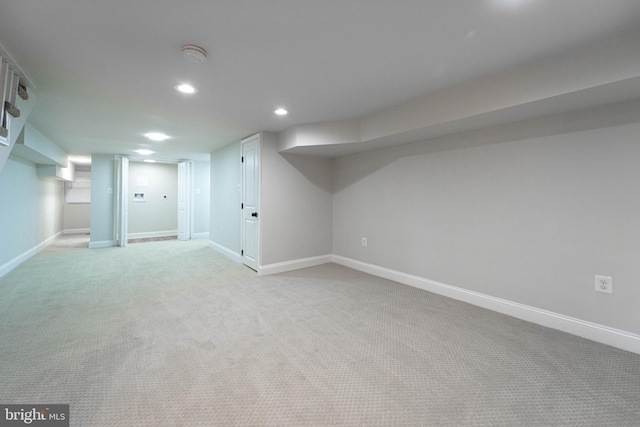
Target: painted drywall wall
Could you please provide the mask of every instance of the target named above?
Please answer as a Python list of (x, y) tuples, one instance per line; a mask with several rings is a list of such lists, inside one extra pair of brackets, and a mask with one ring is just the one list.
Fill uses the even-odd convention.
[[(148, 163), (129, 161), (129, 183), (128, 234), (129, 238), (158, 236), (163, 235), (177, 235), (178, 222), (177, 218), (178, 202), (178, 164)], [(136, 193), (144, 195), (144, 202), (135, 197)]]
[(84, 165), (72, 165), (75, 171), (74, 173), (73, 182), (64, 184), (65, 198), (65, 202), (63, 206), (63, 226), (64, 232), (68, 234), (77, 233), (88, 233), (90, 226), (90, 220), (91, 175), (91, 170), (90, 166)]
[(96, 247), (109, 246), (113, 245), (114, 201), (114, 156), (111, 154), (92, 154), (91, 210), (90, 225), (90, 247)]
[(361, 141), (361, 121), (356, 119), (350, 119), (348, 120), (323, 123), (303, 124), (295, 126), (286, 130), (278, 135), (279, 144), (278, 151), (283, 152), (295, 147), (337, 144), (342, 143), (351, 143)]
[(203, 237), (208, 235), (210, 226), (210, 161), (194, 161), (193, 166), (194, 174), (193, 172), (194, 181), (193, 204), (194, 218), (193, 231), (195, 237)]
[(39, 178), (36, 173), (36, 165), (18, 157), (11, 156), (7, 159), (0, 176), (0, 267), (29, 251), (56, 235), (62, 231), (62, 212), (63, 190), (62, 183), (54, 180)]
[(86, 232), (90, 229), (91, 203), (63, 203), (63, 230), (67, 233), (73, 233)]
[(331, 254), (332, 250), (332, 164), (330, 159), (279, 153), (277, 135), (265, 132), (261, 134), (260, 154), (261, 158), (260, 208), (261, 246), (261, 266)]
[[(455, 286), (637, 334), (640, 330), (640, 311), (636, 308), (640, 297), (640, 226), (640, 198), (637, 193), (640, 171), (639, 122), (618, 124), (615, 117), (609, 122), (599, 115), (600, 128), (587, 124), (582, 130), (573, 128), (567, 133), (558, 119), (518, 124), (423, 142), (337, 159), (334, 166), (333, 247), (335, 254)], [(614, 293), (610, 295), (594, 292), (594, 278), (596, 274), (613, 276)], [(361, 247), (361, 237), (368, 238), (368, 247)]]
[(212, 153), (210, 163), (210, 234), (210, 241), (219, 247), (239, 256), (241, 239), (240, 227), (241, 183), (241, 148), (239, 140)]
[(56, 165), (66, 168), (68, 165), (68, 158), (66, 153), (47, 137), (29, 123), (26, 123), (23, 130), (23, 138), (18, 138), (13, 150), (14, 154), (28, 159), (40, 165)]
[[(278, 138), (274, 133), (262, 132), (261, 137), (260, 153), (261, 157), (260, 172), (261, 176), (259, 217), (261, 234), (261, 266), (332, 254), (332, 164), (330, 159), (278, 153)], [(239, 255), (241, 238), (240, 222), (241, 186), (241, 145), (239, 141), (211, 154), (211, 213), (210, 240), (216, 245)]]

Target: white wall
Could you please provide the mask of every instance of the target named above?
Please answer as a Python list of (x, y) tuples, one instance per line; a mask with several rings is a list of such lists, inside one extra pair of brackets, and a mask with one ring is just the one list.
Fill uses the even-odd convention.
[(91, 210), (90, 227), (90, 247), (94, 247), (109, 246), (113, 245), (114, 201), (114, 156), (110, 154), (92, 154)]
[(66, 234), (68, 232), (77, 232), (90, 229), (90, 225), (91, 203), (63, 203), (63, 228)]
[(278, 149), (278, 140), (274, 134), (262, 133), (261, 144), (261, 187), (260, 192), (261, 266), (319, 256), (332, 254), (332, 177), (331, 160), (322, 158), (297, 155), (279, 154)]
[(22, 256), (55, 236), (62, 231), (62, 216), (63, 184), (59, 181), (41, 178), (36, 175), (36, 166), (32, 163), (16, 157), (10, 156), (6, 161), (0, 175), (0, 277), (16, 265), (11, 264)]
[(65, 183), (65, 202), (63, 205), (63, 228), (65, 233), (88, 233), (90, 226), (90, 222), (91, 208), (90, 204), (91, 188), (91, 173), (90, 166), (83, 165), (79, 166), (75, 165), (74, 179), (72, 183)]
[[(638, 183), (640, 179), (640, 124), (636, 123), (604, 126), (565, 133), (539, 122), (475, 132), (342, 158), (335, 160), (333, 212), (333, 251), (338, 255), (477, 292), (637, 334), (640, 330), (640, 281), (640, 240)], [(594, 292), (594, 278), (596, 274), (613, 276), (614, 293), (610, 295)], [(368, 237), (368, 248), (361, 247), (361, 237)]]
[[(113, 244), (114, 174), (114, 156), (110, 154), (92, 154), (91, 212), (91, 234), (90, 247), (98, 247), (109, 246)], [(140, 225), (138, 218), (131, 216), (131, 209), (137, 210), (136, 203), (131, 200), (133, 193), (140, 188), (136, 188), (137, 165), (147, 165), (146, 163), (130, 162), (129, 174), (130, 178), (129, 195), (129, 234), (136, 233), (148, 233), (161, 230), (164, 226), (157, 221), (166, 221), (166, 213), (175, 212), (176, 220), (173, 230), (177, 229), (177, 201), (174, 209), (170, 208), (165, 213), (155, 209), (147, 221), (153, 226)], [(196, 162), (195, 183), (206, 191), (208, 167), (206, 162)], [(208, 203), (196, 197), (194, 209), (196, 221), (203, 216), (207, 216)], [(177, 171), (174, 179), (169, 177), (166, 185), (162, 185), (160, 189), (174, 186), (177, 190)], [(164, 194), (161, 190), (158, 194), (161, 199), (160, 209), (164, 209)], [(177, 195), (171, 198), (167, 192), (169, 203), (177, 199)], [(195, 232), (204, 233), (209, 230), (196, 228)], [(151, 198), (155, 197), (141, 187), (140, 191), (150, 194)], [(163, 165), (172, 168), (178, 169), (176, 165)], [(150, 177), (150, 185), (155, 178)], [(160, 179), (164, 180), (163, 174), (160, 174)], [(207, 227), (201, 223), (200, 227)], [(161, 167), (163, 164), (155, 163)], [(155, 188), (150, 191), (156, 192)], [(207, 205), (202, 208), (201, 204)]]
[(194, 161), (194, 168), (194, 225), (193, 230), (196, 237), (208, 235), (210, 226), (210, 161)]
[(241, 248), (240, 218), (241, 190), (240, 186), (241, 182), (241, 154), (240, 142), (238, 141), (212, 153), (210, 163), (210, 176), (211, 180), (210, 197), (210, 241), (219, 247), (239, 256)]
[[(164, 235), (177, 235), (178, 221), (177, 217), (178, 205), (178, 164), (148, 163), (129, 161), (129, 179), (128, 238), (157, 236)], [(134, 196), (137, 192), (144, 194), (144, 201), (136, 201)], [(141, 187), (137, 184), (148, 184)]]
[[(261, 178), (259, 215), (261, 239), (260, 267), (281, 263), (332, 254), (332, 163), (330, 159), (278, 153), (278, 137), (274, 134), (263, 131), (261, 135), (260, 154), (261, 158), (260, 169)], [(239, 256), (241, 233), (240, 209), (241, 199), (241, 143), (237, 142), (211, 154), (211, 215), (210, 238), (214, 245)]]

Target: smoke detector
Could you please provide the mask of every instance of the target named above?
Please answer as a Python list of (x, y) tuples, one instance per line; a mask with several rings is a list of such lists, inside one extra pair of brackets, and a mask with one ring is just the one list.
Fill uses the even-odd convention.
[(206, 59), (206, 52), (203, 48), (193, 45), (186, 45), (182, 47), (183, 57), (188, 61), (195, 63), (203, 63)]

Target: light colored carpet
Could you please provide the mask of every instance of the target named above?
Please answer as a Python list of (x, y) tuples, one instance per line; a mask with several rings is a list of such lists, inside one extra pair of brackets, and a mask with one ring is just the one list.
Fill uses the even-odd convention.
[(640, 356), (332, 264), (262, 278), (209, 249), (206, 241), (160, 241), (118, 248), (88, 250), (72, 238), (60, 240), (0, 280), (0, 403), (70, 403), (72, 426), (477, 426), (492, 425), (515, 426), (640, 426)]

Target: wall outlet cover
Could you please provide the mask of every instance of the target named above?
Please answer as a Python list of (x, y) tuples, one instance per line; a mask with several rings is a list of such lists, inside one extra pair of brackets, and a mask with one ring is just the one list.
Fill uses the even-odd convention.
[(595, 289), (596, 291), (605, 293), (612, 294), (613, 290), (612, 285), (612, 277), (610, 276), (595, 275)]

